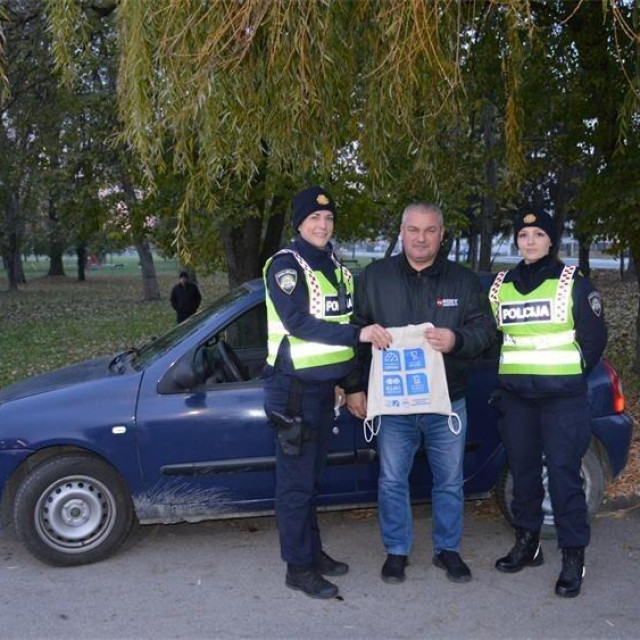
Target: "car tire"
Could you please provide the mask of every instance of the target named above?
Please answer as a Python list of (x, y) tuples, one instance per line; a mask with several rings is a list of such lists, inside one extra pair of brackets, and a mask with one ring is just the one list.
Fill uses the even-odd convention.
[[(605, 486), (605, 470), (602, 462), (597, 452), (597, 445), (592, 441), (590, 446), (582, 460), (581, 474), (584, 480), (585, 495), (589, 521), (593, 518), (600, 508), (603, 502)], [(501, 475), (496, 487), (496, 495), (500, 510), (508, 522), (512, 523), (511, 503), (513, 496), (513, 478), (507, 465)], [(546, 465), (543, 470), (543, 484), (545, 491), (543, 506), (544, 517), (541, 536), (548, 539), (556, 537), (553, 513), (550, 496), (548, 490)]]
[(84, 454), (67, 454), (50, 459), (33, 469), (26, 477), (18, 489), (14, 505), (14, 520), (18, 536), (32, 554), (46, 563), (57, 566), (73, 566), (91, 563), (104, 559), (116, 550), (125, 540), (131, 529), (133, 521), (133, 507), (131, 498), (121, 477), (112, 467), (100, 459)]

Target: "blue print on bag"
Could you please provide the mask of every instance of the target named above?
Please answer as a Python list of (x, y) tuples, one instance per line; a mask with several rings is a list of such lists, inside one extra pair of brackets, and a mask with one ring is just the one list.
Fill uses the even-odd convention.
[(401, 367), (400, 352), (396, 350), (388, 350), (383, 352), (382, 361), (383, 371), (400, 371)]
[(426, 374), (422, 373), (418, 373), (414, 374), (407, 375), (407, 391), (409, 395), (424, 394), (429, 393), (428, 381)]
[(404, 349), (405, 370), (409, 370), (424, 369), (426, 366), (425, 351), (421, 348), (414, 348), (412, 349)]
[(383, 396), (400, 396), (404, 395), (404, 393), (402, 377), (397, 375), (387, 375), (383, 377)]

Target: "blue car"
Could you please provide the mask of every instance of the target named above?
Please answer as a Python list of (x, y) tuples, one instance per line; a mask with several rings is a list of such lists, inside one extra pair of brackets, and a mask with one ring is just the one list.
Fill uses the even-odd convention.
[[(258, 279), (233, 290), (211, 306), (141, 348), (75, 365), (22, 381), (0, 391), (0, 516), (3, 527), (13, 522), (21, 540), (33, 555), (53, 565), (78, 565), (104, 559), (124, 541), (136, 519), (141, 523), (168, 523), (261, 514), (272, 512), (275, 483), (274, 439), (263, 410), (263, 387), (260, 375), (266, 355), (266, 316), (263, 285)], [(590, 513), (596, 513), (602, 500), (605, 478), (617, 476), (626, 465), (633, 423), (624, 410), (624, 396), (612, 366), (602, 361), (589, 377), (589, 394), (593, 439), (582, 465)], [(465, 461), (465, 488), (467, 497), (487, 497), (494, 487), (507, 518), (511, 482), (489, 397), (496, 384), (496, 358), (486, 358), (473, 366), (467, 399), (469, 419)], [(344, 409), (336, 420), (328, 464), (317, 501), (326, 508), (372, 505), (376, 502), (378, 469), (375, 443), (366, 443), (361, 424)], [(428, 499), (431, 487), (431, 475), (424, 455), (417, 455), (411, 478), (413, 499)], [(552, 509), (546, 504), (548, 522), (552, 523)]]

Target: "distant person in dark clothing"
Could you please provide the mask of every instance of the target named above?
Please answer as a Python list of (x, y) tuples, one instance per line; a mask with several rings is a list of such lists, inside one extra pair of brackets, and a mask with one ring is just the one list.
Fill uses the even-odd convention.
[(176, 313), (177, 323), (180, 323), (195, 313), (200, 305), (201, 299), (201, 295), (197, 285), (189, 280), (187, 273), (183, 271), (179, 275), (179, 282), (173, 287), (170, 297), (171, 304)]

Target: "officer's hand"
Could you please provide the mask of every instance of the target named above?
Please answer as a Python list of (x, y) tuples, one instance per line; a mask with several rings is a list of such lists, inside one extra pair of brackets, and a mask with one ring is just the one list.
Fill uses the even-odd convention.
[(366, 404), (367, 406), (366, 395), (363, 391), (347, 395), (347, 406), (350, 412), (357, 418), (362, 419), (366, 419)]
[(359, 338), (360, 342), (368, 342), (378, 349), (384, 349), (388, 348), (392, 341), (392, 336), (385, 328), (377, 324), (371, 324), (361, 329)]
[(425, 329), (425, 338), (434, 350), (444, 353), (449, 353), (454, 348), (456, 340), (455, 332), (447, 328), (436, 328), (434, 327)]

